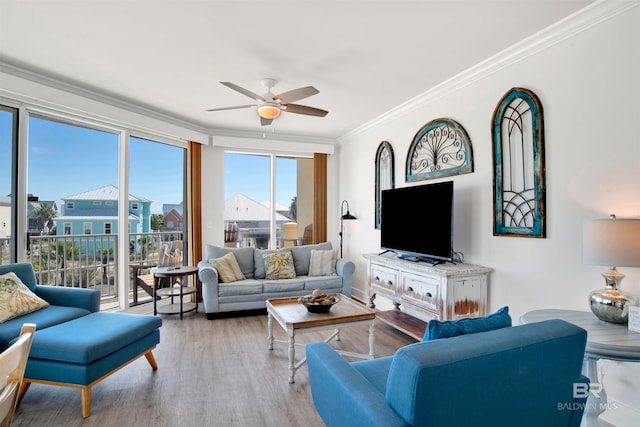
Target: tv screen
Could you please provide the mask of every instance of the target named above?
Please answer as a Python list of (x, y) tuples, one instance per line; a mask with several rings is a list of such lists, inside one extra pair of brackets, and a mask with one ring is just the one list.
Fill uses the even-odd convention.
[(383, 250), (397, 252), (402, 257), (418, 261), (425, 261), (434, 263), (453, 260), (453, 181), (432, 184), (384, 190), (381, 197), (381, 246)]

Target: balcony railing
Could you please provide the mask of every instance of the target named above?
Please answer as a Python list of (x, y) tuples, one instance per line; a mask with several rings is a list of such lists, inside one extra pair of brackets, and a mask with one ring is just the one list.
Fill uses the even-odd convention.
[[(90, 235), (63, 235), (31, 236), (26, 261), (33, 264), (38, 284), (44, 285), (91, 288), (100, 290), (102, 298), (102, 306), (116, 306), (118, 299), (118, 287), (116, 281), (119, 255), (117, 245), (117, 234), (94, 234)], [(129, 262), (148, 261), (160, 265), (168, 263), (167, 254), (182, 244), (183, 232), (154, 232), (130, 234), (129, 254), (125, 254)], [(0, 238), (0, 264), (9, 263), (9, 238)]]

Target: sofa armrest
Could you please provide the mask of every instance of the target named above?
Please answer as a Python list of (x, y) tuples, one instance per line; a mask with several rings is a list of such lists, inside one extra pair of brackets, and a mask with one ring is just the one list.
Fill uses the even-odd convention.
[(323, 342), (314, 342), (306, 345), (306, 353), (312, 398), (316, 409), (327, 427), (338, 426), (409, 426), (387, 403), (385, 396), (369, 382), (327, 343)]
[(203, 260), (198, 263), (198, 277), (202, 285), (202, 298), (205, 309), (205, 313), (214, 313), (219, 312), (218, 295), (218, 271), (208, 262)]
[(355, 264), (351, 261), (343, 259), (338, 259), (336, 263), (336, 271), (337, 275), (341, 276), (343, 283), (342, 294), (347, 296), (351, 296), (352, 292), (352, 276), (355, 271)]
[(61, 306), (82, 308), (97, 313), (100, 309), (100, 298), (101, 294), (99, 290), (93, 289), (64, 287), (40, 285), (36, 285), (35, 292), (37, 295), (52, 305)]

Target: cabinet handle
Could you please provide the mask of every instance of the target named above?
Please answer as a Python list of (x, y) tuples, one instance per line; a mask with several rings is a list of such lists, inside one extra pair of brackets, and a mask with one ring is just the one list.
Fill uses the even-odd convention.
[(429, 292), (427, 292), (426, 291), (425, 296), (431, 298), (432, 296), (433, 295)]
[(413, 292), (413, 288), (410, 286), (406, 289), (410, 292)]
[(387, 283), (389, 285), (393, 285), (393, 283), (390, 279)]
[(380, 280), (379, 276), (375, 276), (375, 280), (377, 281), (381, 281)]

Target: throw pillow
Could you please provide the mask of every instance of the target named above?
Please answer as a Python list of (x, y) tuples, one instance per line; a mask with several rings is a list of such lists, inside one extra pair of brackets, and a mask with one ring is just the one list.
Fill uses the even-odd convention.
[(423, 341), (435, 340), (436, 339), (453, 337), (455, 336), (487, 331), (512, 326), (512, 321), (508, 311), (508, 307), (506, 306), (493, 313), (484, 317), (474, 318), (466, 318), (449, 321), (430, 320), (427, 325)]
[(5, 321), (43, 308), (49, 305), (49, 303), (37, 296), (25, 285), (22, 282), (15, 273), (11, 272), (0, 276), (0, 324)]
[(209, 263), (215, 267), (218, 272), (218, 276), (223, 283), (227, 283), (246, 279), (240, 268), (236, 258), (233, 252), (229, 252), (222, 257), (209, 260)]
[(311, 250), (309, 270), (308, 275), (311, 276), (323, 276), (336, 275), (336, 269), (337, 251), (333, 250)]
[(295, 278), (296, 274), (293, 262), (292, 254), (288, 251), (282, 252), (264, 253), (263, 255), (266, 271), (266, 279), (269, 280), (286, 279)]

